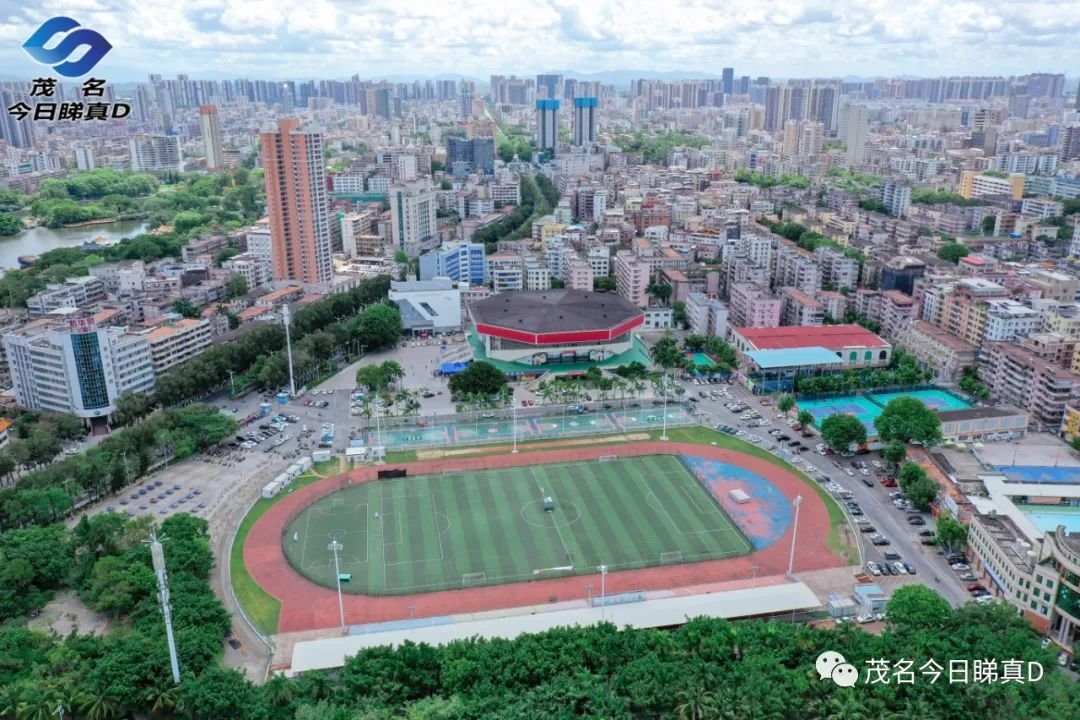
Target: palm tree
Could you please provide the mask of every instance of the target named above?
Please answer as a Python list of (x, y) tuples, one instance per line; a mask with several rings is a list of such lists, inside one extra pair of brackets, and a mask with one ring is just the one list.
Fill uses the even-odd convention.
[(277, 674), (264, 685), (263, 690), (264, 697), (275, 707), (283, 707), (289, 705), (293, 698), (295, 690), (293, 683), (280, 674)]
[(400, 364), (395, 361), (390, 360), (388, 361), (384, 361), (381, 365), (385, 376), (388, 380), (390, 384), (394, 384), (398, 380), (404, 376), (404, 372)]
[(179, 701), (179, 687), (168, 681), (160, 681), (146, 691), (145, 696), (146, 703), (150, 705), (151, 713), (164, 715), (170, 713), (176, 709)]
[(107, 688), (100, 688), (84, 694), (79, 698), (79, 710), (86, 716), (86, 720), (108, 720), (118, 715), (120, 710), (118, 703)]
[(7, 720), (15, 720), (18, 714), (21, 703), (21, 689), (18, 685), (12, 684), (0, 688), (0, 718)]
[(42, 688), (38, 687), (31, 693), (24, 697), (19, 704), (16, 716), (19, 720), (50, 720), (57, 715), (57, 710), (60, 705), (60, 698), (55, 687)]
[(679, 720), (704, 720), (715, 717), (717, 708), (714, 695), (700, 686), (695, 686), (693, 689), (679, 693), (680, 704), (675, 707)]

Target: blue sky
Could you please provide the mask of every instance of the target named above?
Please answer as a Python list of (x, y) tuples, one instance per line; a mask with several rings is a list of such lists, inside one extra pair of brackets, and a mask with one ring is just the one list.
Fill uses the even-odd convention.
[(40, 75), (40, 70), (20, 46), (44, 19), (63, 14), (102, 33), (115, 47), (94, 73), (113, 80), (143, 79), (150, 72), (208, 77), (300, 78), (455, 73), (483, 78), (492, 73), (532, 74), (549, 68), (594, 72), (626, 69), (717, 73), (724, 66), (735, 66), (737, 74), (789, 77), (860, 75), (1021, 74), (1034, 71), (1080, 73), (1080, 2), (1074, 0), (1015, 1), (871, 0), (508, 0), (469, 1), (433, 0), (61, 0), (0, 0), (0, 75)]

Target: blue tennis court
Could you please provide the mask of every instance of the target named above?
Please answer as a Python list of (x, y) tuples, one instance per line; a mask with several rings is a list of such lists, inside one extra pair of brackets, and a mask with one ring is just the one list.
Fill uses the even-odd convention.
[(998, 471), (1007, 478), (1009, 482), (1016, 483), (1043, 484), (1080, 484), (1080, 467), (1030, 466), (1009, 465), (1011, 466), (997, 466)]
[(882, 408), (863, 396), (844, 396), (832, 398), (813, 400), (798, 400), (798, 410), (808, 410), (815, 418), (815, 426), (831, 415), (840, 414), (853, 415), (867, 427), (869, 433), (874, 433), (873, 421), (881, 412)]
[(970, 403), (944, 390), (936, 388), (929, 388), (900, 392), (873, 394), (869, 395), (870, 400), (884, 408), (891, 400), (901, 397), (915, 397), (932, 410), (952, 410), (967, 409), (971, 407)]

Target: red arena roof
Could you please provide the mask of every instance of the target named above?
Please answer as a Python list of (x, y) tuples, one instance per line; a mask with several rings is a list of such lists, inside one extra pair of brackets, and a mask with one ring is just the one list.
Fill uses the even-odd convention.
[(534, 345), (557, 345), (581, 342), (609, 342), (644, 323), (644, 316), (641, 310), (618, 295), (566, 289), (553, 289), (545, 291), (501, 293), (475, 303), (469, 308), (478, 333)]
[(811, 347), (823, 347), (833, 350), (849, 348), (873, 348), (888, 347), (888, 342), (857, 324), (842, 325), (761, 327), (734, 328), (734, 332), (740, 335), (757, 350), (789, 349)]

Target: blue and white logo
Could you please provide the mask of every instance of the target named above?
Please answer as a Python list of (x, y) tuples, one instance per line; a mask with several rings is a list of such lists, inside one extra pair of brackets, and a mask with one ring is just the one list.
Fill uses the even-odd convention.
[[(112, 48), (111, 44), (99, 33), (93, 30), (81, 27), (79, 23), (69, 17), (59, 16), (46, 20), (22, 46), (38, 62), (51, 66), (55, 72), (66, 77), (78, 77), (89, 73)], [(52, 49), (44, 47), (59, 33), (67, 33)], [(66, 60), (84, 46), (88, 46), (86, 52), (77, 60), (70, 62)]]

